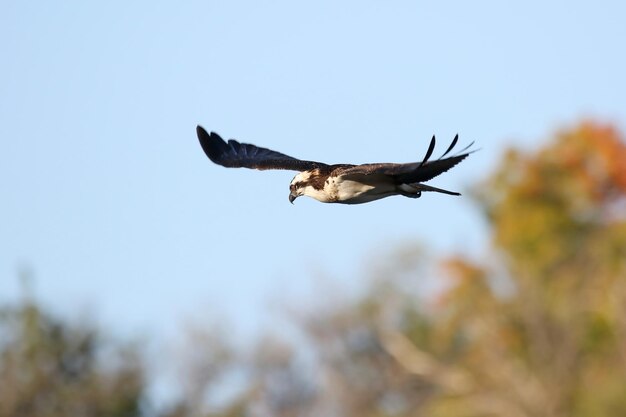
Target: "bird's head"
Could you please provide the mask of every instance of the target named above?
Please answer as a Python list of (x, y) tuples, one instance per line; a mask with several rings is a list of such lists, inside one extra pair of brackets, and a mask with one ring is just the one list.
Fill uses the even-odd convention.
[(293, 178), (290, 184), (289, 188), (290, 188), (289, 200), (292, 205), (296, 198), (305, 194), (306, 183), (306, 179), (308, 179), (308, 177), (304, 175), (307, 172), (300, 172)]
[(292, 180), (290, 184), (290, 188), (289, 201), (293, 204), (296, 198), (303, 195), (307, 195), (314, 198), (319, 199), (319, 191), (315, 189), (314, 185), (314, 181), (319, 175), (319, 170), (313, 170), (311, 171), (304, 171), (297, 174)]

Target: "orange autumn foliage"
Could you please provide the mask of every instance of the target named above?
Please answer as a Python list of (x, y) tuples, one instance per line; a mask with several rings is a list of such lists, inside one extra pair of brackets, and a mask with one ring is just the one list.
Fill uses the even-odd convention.
[[(574, 128), (558, 132), (549, 144), (535, 152), (524, 153), (511, 148), (495, 173), (476, 188), (475, 194), (491, 225), (493, 252), (487, 262), (480, 264), (456, 257), (445, 261), (443, 270), (454, 279), (451, 289), (443, 295), (439, 308), (445, 320), (437, 323), (438, 328), (452, 327), (466, 338), (466, 356), (459, 363), (461, 369), (473, 376), (476, 385), (488, 398), (500, 400), (516, 414), (531, 416), (550, 416), (623, 415), (626, 411), (626, 362), (622, 353), (626, 342), (626, 230), (626, 142), (615, 127), (585, 121)], [(508, 291), (498, 294), (503, 282)]]

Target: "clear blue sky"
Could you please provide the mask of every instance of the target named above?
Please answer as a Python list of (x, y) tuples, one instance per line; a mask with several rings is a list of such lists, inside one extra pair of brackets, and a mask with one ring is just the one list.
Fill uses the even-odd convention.
[(268, 147), (298, 157), (329, 162), (415, 161), (421, 158), (433, 133), (445, 144), (458, 132), (463, 143), (475, 139), (482, 150), (432, 184), (461, 191), (489, 173), (507, 144), (535, 147), (554, 130), (589, 116), (623, 126), (626, 119), (626, 6), (621, 1), (470, 1), (328, 1), (300, 2), (286, 1), (88, 2), (2, 1), (0, 14), (0, 299), (11, 300), (18, 296), (17, 270), (24, 264), (35, 270), (35, 295), (60, 313), (72, 316), (90, 314), (124, 332), (145, 332), (160, 338), (191, 317), (201, 322), (229, 321), (235, 332), (257, 331), (279, 300), (307, 303), (326, 296), (327, 285), (314, 284), (319, 271), (336, 278), (347, 291), (358, 288), (369, 260), (402, 241), (420, 241), (437, 253), (452, 251), (479, 256), (487, 238), (479, 215), (468, 199), (429, 194), (418, 200), (392, 198), (361, 206), (324, 205), (302, 197), (292, 207), (287, 199), (292, 173), (226, 169), (208, 162), (195, 137), (196, 123), (230, 137)]

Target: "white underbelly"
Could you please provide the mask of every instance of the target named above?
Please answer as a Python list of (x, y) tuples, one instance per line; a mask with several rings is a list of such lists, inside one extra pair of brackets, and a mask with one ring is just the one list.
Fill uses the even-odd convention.
[(395, 193), (395, 186), (392, 184), (383, 183), (373, 184), (349, 180), (338, 180), (333, 184), (335, 189), (333, 190), (336, 194), (338, 202), (349, 204), (355, 204), (368, 202), (396, 194)]

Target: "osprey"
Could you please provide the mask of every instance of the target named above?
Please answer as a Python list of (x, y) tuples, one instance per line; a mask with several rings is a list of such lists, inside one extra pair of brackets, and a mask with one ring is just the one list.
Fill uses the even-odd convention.
[(276, 169), (300, 171), (290, 182), (289, 200), (292, 204), (297, 197), (305, 195), (326, 203), (360, 204), (395, 195), (400, 195), (411, 198), (419, 198), (424, 191), (438, 192), (450, 195), (461, 195), (459, 193), (430, 186), (423, 183), (452, 168), (474, 151), (466, 151), (472, 146), (473, 142), (455, 155), (444, 158), (455, 146), (458, 140), (458, 133), (448, 148), (438, 160), (429, 161), (435, 147), (434, 135), (425, 156), (421, 162), (409, 163), (374, 163), (357, 165), (347, 164), (338, 164), (330, 165), (318, 162), (297, 159), (275, 151), (250, 144), (241, 143), (233, 139), (226, 142), (215, 132), (208, 133), (203, 127), (197, 125), (197, 134), (202, 148), (210, 160), (225, 167), (243, 167), (261, 170)]

